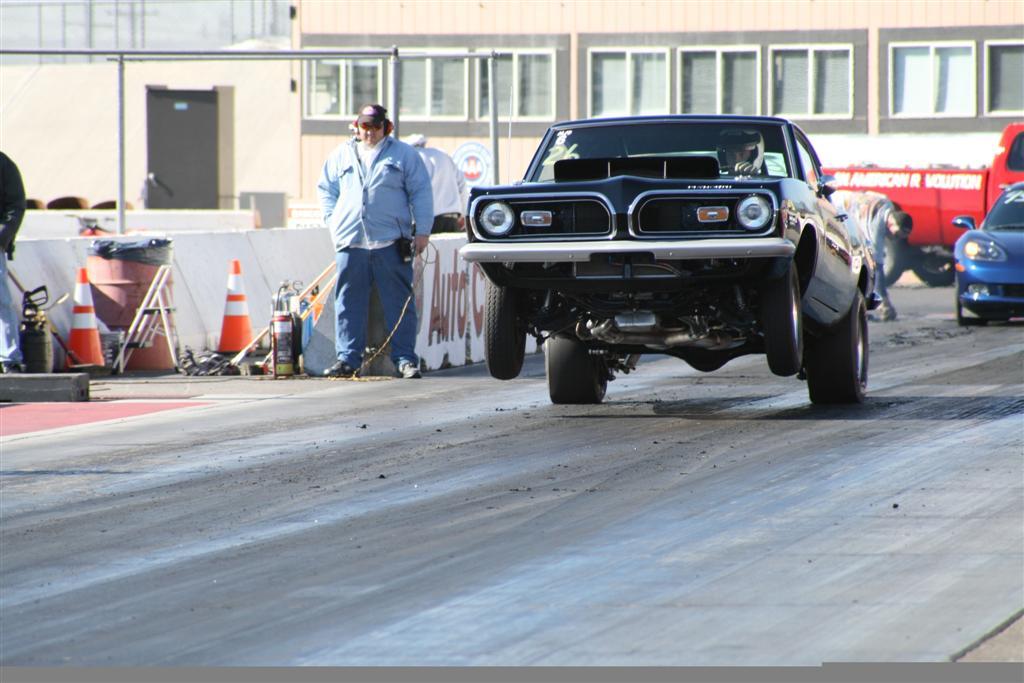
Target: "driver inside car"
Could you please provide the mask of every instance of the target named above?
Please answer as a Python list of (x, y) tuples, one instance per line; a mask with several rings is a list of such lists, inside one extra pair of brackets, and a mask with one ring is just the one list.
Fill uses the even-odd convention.
[(755, 130), (733, 129), (726, 129), (719, 135), (718, 154), (720, 168), (726, 173), (732, 175), (754, 175), (763, 173), (764, 153), (764, 142), (760, 132)]

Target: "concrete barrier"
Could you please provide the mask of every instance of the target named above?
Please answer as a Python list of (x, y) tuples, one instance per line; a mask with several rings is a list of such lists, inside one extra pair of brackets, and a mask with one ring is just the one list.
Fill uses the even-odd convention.
[[(282, 228), (208, 232), (170, 231), (143, 233), (172, 239), (174, 252), (173, 297), (180, 345), (197, 351), (216, 348), (223, 318), (229, 261), (240, 259), (253, 328), (256, 333), (270, 322), (273, 295), (284, 280), (310, 283), (334, 260), (330, 236), (325, 228)], [(482, 361), (483, 355), (482, 338), (484, 279), (478, 268), (459, 259), (458, 250), (466, 241), (462, 234), (443, 234), (432, 237), (425, 264), (417, 261), (416, 298), (419, 320), (416, 348), (427, 370)], [(73, 291), (77, 268), (84, 266), (93, 237), (46, 239), (18, 237), (16, 256), (10, 265), (26, 288), (47, 284), (53, 301), (62, 293)], [(311, 373), (325, 368), (333, 362), (334, 318), (332, 298), (330, 294), (307, 351), (306, 366)], [(65, 340), (70, 328), (72, 304), (70, 300), (46, 312)], [(64, 355), (58, 344), (54, 346), (57, 367), (63, 367)], [(103, 239), (137, 239), (141, 234), (103, 237)], [(537, 350), (533, 339), (528, 339), (528, 353)], [(383, 327), (381, 321), (371, 319), (371, 329)], [(18, 307), (21, 299), (12, 286)]]
[[(254, 210), (125, 210), (125, 232), (175, 232), (202, 232), (251, 230), (257, 227)], [(117, 233), (117, 211), (108, 209), (78, 209), (74, 210), (48, 209), (27, 211), (19, 231), (19, 239), (56, 239), (77, 237), (81, 228), (91, 225), (113, 234)]]

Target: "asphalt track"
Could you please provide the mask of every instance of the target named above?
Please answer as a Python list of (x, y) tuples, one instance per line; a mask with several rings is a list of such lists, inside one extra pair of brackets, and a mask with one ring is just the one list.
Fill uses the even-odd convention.
[(1024, 325), (958, 328), (950, 314), (952, 289), (895, 288), (900, 322), (871, 324), (871, 376), (867, 403), (851, 407), (811, 407), (803, 381), (772, 376), (761, 357), (741, 358), (708, 375), (672, 359), (652, 360), (611, 384), (605, 405), (552, 407), (548, 402), (541, 358), (531, 358), (521, 379), (492, 381), (480, 366), (430, 373), (423, 380), (356, 383), (321, 380), (114, 378), (94, 385), (98, 417), (53, 423), (53, 408), (34, 408), (0, 408), (0, 618), (0, 664), (33, 666), (720, 665), (816, 665), (826, 662), (943, 662), (1003, 638), (1001, 661), (1024, 660), (1017, 628), (1024, 599)]

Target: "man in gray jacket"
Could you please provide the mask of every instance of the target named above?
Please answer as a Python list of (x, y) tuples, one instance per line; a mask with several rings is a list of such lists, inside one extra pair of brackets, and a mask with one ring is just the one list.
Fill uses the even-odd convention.
[(389, 136), (393, 128), (385, 108), (378, 104), (368, 104), (361, 108), (356, 123), (357, 139), (347, 141), (334, 150), (325, 161), (317, 188), (325, 222), (332, 235), (336, 256), (337, 278), (335, 293), (337, 361), (323, 375), (329, 377), (355, 377), (360, 367), (365, 343), (371, 288), (376, 285), (388, 330), (396, 329), (391, 341), (391, 358), (402, 378), (420, 378), (419, 360), (415, 352), (417, 321), (414, 299), (410, 300), (413, 275), (412, 257), (426, 249), (433, 222), (432, 188), (429, 175), (418, 153), (410, 146)]

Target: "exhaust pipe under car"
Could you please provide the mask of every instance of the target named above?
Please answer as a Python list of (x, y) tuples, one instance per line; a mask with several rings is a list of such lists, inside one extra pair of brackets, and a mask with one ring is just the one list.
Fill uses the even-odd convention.
[(592, 338), (609, 344), (620, 345), (640, 345), (656, 350), (666, 350), (674, 347), (687, 346), (704, 348), (710, 350), (723, 350), (736, 347), (745, 341), (720, 330), (709, 330), (702, 332), (695, 332), (696, 325), (682, 328), (662, 328), (653, 312), (647, 311), (633, 311), (600, 321), (591, 320), (577, 324), (577, 335), (582, 339)]

